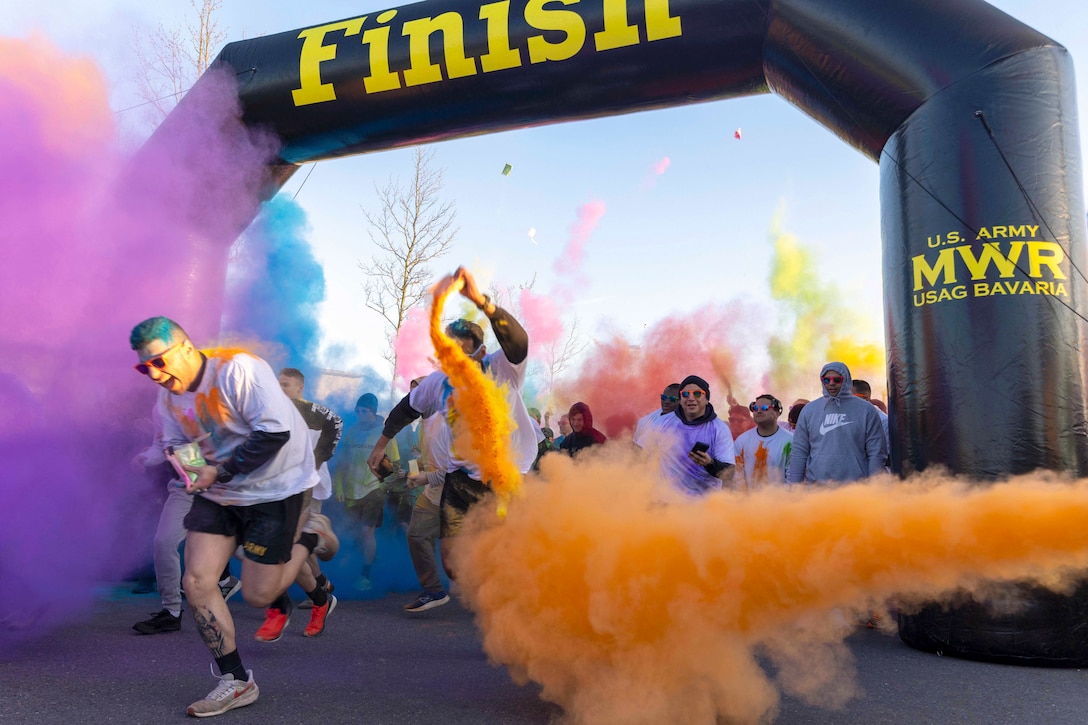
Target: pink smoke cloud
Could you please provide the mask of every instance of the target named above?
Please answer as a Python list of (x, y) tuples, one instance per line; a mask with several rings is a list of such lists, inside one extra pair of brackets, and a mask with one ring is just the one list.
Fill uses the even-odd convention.
[(410, 309), (393, 344), (397, 357), (397, 369), (394, 383), (398, 390), (407, 391), (412, 379), (432, 372), (436, 369), (433, 360), (433, 349), (429, 335), (429, 311), (427, 307), (419, 306)]
[(766, 328), (770, 314), (769, 308), (734, 300), (725, 304), (704, 306), (696, 310), (660, 320), (645, 332), (640, 345), (620, 335), (596, 342), (579, 371), (563, 380), (556, 391), (557, 407), (563, 409), (579, 399), (586, 402), (597, 419), (641, 417), (658, 407), (660, 394), (663, 388), (691, 374), (699, 375), (711, 384), (711, 404), (723, 419), (728, 417), (728, 398), (730, 393), (745, 405), (752, 396), (765, 392), (760, 358), (762, 350), (751, 342), (755, 333)]
[(556, 275), (556, 281), (548, 292), (539, 295), (526, 288), (520, 292), (518, 299), (522, 323), (529, 335), (531, 356), (545, 359), (545, 364), (550, 364), (548, 350), (564, 336), (566, 329), (565, 318), (574, 299), (584, 293), (589, 284), (582, 271), (585, 247), (606, 211), (606, 205), (600, 201), (590, 201), (578, 208), (575, 222), (568, 228), (569, 236), (564, 249), (553, 264)]
[(663, 174), (670, 165), (671, 161), (667, 155), (653, 165), (651, 170), (654, 175), (659, 176)]
[(520, 320), (530, 337), (531, 345), (537, 350), (549, 346), (560, 339), (564, 331), (561, 308), (554, 295), (536, 295), (527, 289), (523, 289), (519, 297), (519, 304), (521, 315)]
[(577, 212), (577, 220), (569, 229), (570, 235), (567, 243), (561, 255), (552, 266), (561, 281), (559, 285), (568, 290), (575, 286), (570, 283), (571, 279), (580, 276), (585, 246), (606, 210), (605, 204), (600, 201), (591, 201), (580, 207)]

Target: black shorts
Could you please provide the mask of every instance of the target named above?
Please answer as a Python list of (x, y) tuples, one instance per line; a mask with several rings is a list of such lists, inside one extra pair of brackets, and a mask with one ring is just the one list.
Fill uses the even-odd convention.
[(245, 506), (223, 506), (198, 495), (194, 496), (193, 505), (184, 520), (185, 530), (232, 537), (241, 545), (247, 558), (259, 563), (275, 565), (284, 563), (290, 560), (296, 537), (299, 519), (305, 500), (305, 491), (282, 500)]
[(469, 509), (490, 494), (491, 490), (488, 485), (473, 479), (463, 470), (446, 473), (440, 504), (440, 538), (448, 538), (458, 533), (463, 525), (464, 519)]
[(377, 528), (382, 526), (386, 493), (384, 487), (379, 487), (366, 495), (361, 499), (347, 501), (345, 507), (348, 513), (352, 516), (356, 523), (370, 527)]

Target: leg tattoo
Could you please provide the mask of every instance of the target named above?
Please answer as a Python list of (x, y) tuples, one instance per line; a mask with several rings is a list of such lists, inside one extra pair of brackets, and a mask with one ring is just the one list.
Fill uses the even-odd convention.
[(214, 657), (222, 657), (224, 653), (224, 647), (223, 636), (215, 616), (209, 609), (201, 610), (194, 608), (193, 615), (200, 635)]

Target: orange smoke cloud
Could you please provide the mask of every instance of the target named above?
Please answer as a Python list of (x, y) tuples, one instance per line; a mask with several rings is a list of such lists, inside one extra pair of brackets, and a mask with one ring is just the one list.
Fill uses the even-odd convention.
[(451, 399), (452, 410), (471, 411), (469, 415), (457, 415), (452, 427), (455, 448), (477, 463), (481, 471), (481, 480), (486, 481), (499, 497), (499, 509), (503, 512), (510, 497), (521, 486), (521, 475), (513, 460), (510, 448), (511, 435), (515, 427), (503, 390), (483, 373), (478, 363), (469, 358), (455, 342), (444, 333), (440, 315), (446, 299), (458, 287), (454, 286), (434, 297), (430, 320), (430, 336), (439, 363), (454, 389)]
[[(32, 121), (41, 130), (40, 141), (59, 153), (70, 155), (80, 153), (85, 147), (109, 144), (114, 132), (113, 118), (109, 108), (106, 83), (98, 66), (89, 58), (75, 59), (66, 55), (51, 41), (38, 34), (28, 39), (0, 38), (0, 77), (8, 93), (17, 92), (36, 98), (35, 108), (40, 116)], [(71, 123), (72, 109), (78, 109), (80, 123)]]
[[(541, 476), (528, 476), (522, 493), (501, 522), (489, 511), (475, 511), (453, 554), (465, 600), (477, 613), (489, 657), (507, 667), (517, 682), (533, 681), (577, 723), (760, 722), (774, 716), (781, 691), (825, 707), (840, 706), (855, 694), (850, 655), (843, 642), (855, 614), (879, 608), (894, 595), (900, 609), (962, 589), (981, 591), (981, 581), (1029, 578), (1059, 590), (1088, 565), (1088, 534), (1081, 525), (1088, 513), (1088, 481), (1062, 482), (1053, 477), (1024, 477), (983, 489), (931, 475), (904, 484), (889, 478), (836, 488), (791, 490), (771, 486), (749, 495), (724, 492), (666, 506), (651, 506), (655, 467), (612, 445), (576, 461), (557, 455), (544, 456)], [(773, 679), (755, 658), (757, 652), (775, 665)]]

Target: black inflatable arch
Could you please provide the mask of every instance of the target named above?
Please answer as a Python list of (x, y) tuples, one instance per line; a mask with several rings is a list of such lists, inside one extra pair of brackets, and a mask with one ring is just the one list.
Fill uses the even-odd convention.
[[(904, 474), (938, 464), (982, 480), (1043, 468), (1088, 474), (1082, 341), (1085, 335), (1086, 304), (1084, 203), (1071, 58), (1062, 46), (980, 0), (431, 0), (303, 29), (229, 44), (215, 62), (237, 73), (245, 123), (273, 128), (282, 141), (282, 167), (273, 170), (280, 183), (302, 162), (509, 129), (768, 92), (784, 97), (880, 165), (893, 466)], [(954, 643), (943, 631), (981, 630), (948, 623), (938, 611), (936, 621), (904, 635), (911, 644), (965, 654), (1068, 660), (1068, 655), (1020, 641), (1010, 646), (986, 635)], [(1066, 603), (1042, 618), (1088, 623), (1088, 607)], [(1071, 659), (1088, 660), (1082, 625)]]

